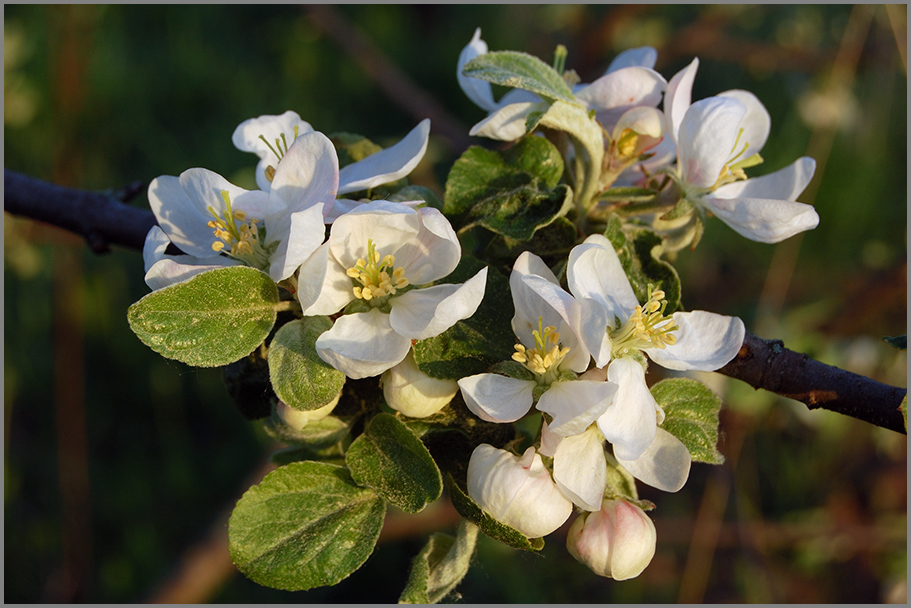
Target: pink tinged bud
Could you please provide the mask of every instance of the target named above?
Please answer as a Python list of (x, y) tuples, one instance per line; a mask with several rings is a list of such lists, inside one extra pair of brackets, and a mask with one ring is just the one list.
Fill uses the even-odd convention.
[(486, 444), (480, 444), (474, 451), (470, 459), (468, 470), (468, 494), (486, 512), (499, 521), (512, 527), (531, 538), (543, 537), (559, 528), (568, 518), (572, 511), (572, 503), (563, 496), (553, 481), (539, 454), (531, 447), (520, 457)]
[(567, 549), (573, 557), (599, 575), (617, 580), (626, 580), (638, 576), (652, 560), (656, 549), (656, 532), (654, 524), (641, 508), (625, 500), (605, 500), (600, 511), (583, 514), (574, 521), (567, 535)]
[(433, 378), (420, 370), (415, 361), (411, 350), (405, 359), (384, 373), (382, 379), (384, 397), (388, 405), (408, 417), (421, 418), (435, 414), (451, 401), (460, 388), (455, 380)]

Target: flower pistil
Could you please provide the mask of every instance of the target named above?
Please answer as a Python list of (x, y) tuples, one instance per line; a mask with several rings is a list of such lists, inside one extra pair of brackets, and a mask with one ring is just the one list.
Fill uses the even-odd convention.
[(649, 284), (650, 300), (644, 305), (637, 305), (625, 324), (615, 330), (609, 330), (611, 341), (613, 345), (613, 357), (621, 357), (635, 350), (650, 348), (662, 349), (677, 342), (677, 337), (672, 332), (679, 329), (673, 318), (664, 315), (667, 304), (664, 290), (654, 289)]
[(372, 240), (368, 240), (368, 261), (360, 257), (354, 266), (347, 269), (347, 275), (361, 284), (353, 286), (353, 291), (356, 298), (368, 301), (396, 294), (397, 290), (402, 289), (410, 284), (408, 280), (404, 275), (404, 268), (395, 266), (395, 256), (387, 255), (381, 258)]

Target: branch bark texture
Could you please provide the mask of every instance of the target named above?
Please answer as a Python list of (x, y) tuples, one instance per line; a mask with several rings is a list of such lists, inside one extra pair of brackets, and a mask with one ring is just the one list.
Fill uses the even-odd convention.
[(901, 433), (906, 433), (903, 417), (899, 409), (908, 389), (890, 386), (851, 372), (819, 362), (805, 355), (787, 349), (780, 340), (764, 340), (748, 333), (738, 355), (718, 372), (727, 376), (741, 380), (757, 389), (763, 389), (804, 403), (811, 409), (820, 408), (850, 416)]
[[(887, 385), (857, 374), (819, 362), (803, 354), (786, 349), (780, 340), (765, 340), (747, 333), (738, 355), (718, 372), (743, 381), (757, 389), (763, 389), (804, 403), (811, 409), (823, 409), (839, 413), (901, 433), (906, 433), (903, 417), (899, 409), (908, 389)], [(116, 195), (61, 187), (5, 169), (4, 194), (5, 211), (54, 225), (83, 236), (91, 249), (97, 253), (107, 252), (112, 244), (142, 251), (147, 231), (157, 223), (152, 212), (127, 205), (122, 202), (142, 190), (142, 184), (133, 184)]]

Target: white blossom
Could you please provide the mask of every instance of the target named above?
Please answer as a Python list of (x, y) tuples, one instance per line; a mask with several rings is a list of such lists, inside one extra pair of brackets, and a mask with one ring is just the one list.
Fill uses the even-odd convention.
[(586, 565), (596, 574), (618, 580), (626, 580), (638, 576), (649, 564), (655, 553), (657, 536), (654, 524), (645, 512), (635, 504), (624, 500), (605, 500), (600, 510), (580, 515), (572, 524), (567, 536), (567, 549), (578, 561)]

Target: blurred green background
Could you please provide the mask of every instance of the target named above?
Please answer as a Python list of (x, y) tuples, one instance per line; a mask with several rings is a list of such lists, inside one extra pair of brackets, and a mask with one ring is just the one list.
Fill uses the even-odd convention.
[[(656, 68), (668, 79), (698, 55), (694, 100), (737, 87), (755, 92), (772, 114), (772, 134), (755, 175), (778, 169), (805, 153), (819, 160), (816, 178), (800, 200), (816, 204), (821, 220), (818, 229), (776, 246), (751, 243), (713, 220), (700, 247), (679, 257), (686, 307), (742, 316), (749, 331), (829, 363), (899, 386), (907, 386), (907, 358), (880, 338), (906, 333), (907, 139), (906, 5), (669, 6), (519, 5), (171, 6), (4, 6), (4, 167), (61, 184), (98, 191), (202, 166), (252, 188), (255, 157), (232, 148), (234, 127), (246, 118), (293, 109), (321, 132), (357, 131), (384, 145), (396, 141), (425, 116), (432, 118), (431, 147), (411, 179), (442, 193), (448, 168), (468, 144), (493, 145), (467, 136), (468, 129), (485, 115), (462, 94), (455, 77), (457, 55), (479, 26), (492, 50), (525, 50), (550, 62), (556, 43), (569, 48), (568, 64), (588, 83), (624, 48), (651, 44), (660, 52)], [(452, 511), (442, 506), (420, 519), (395, 518), (368, 564), (334, 588), (292, 593), (265, 589), (237, 574), (227, 558), (225, 517), (240, 494), (260, 477), (272, 440), (233, 408), (218, 370), (194, 369), (163, 359), (141, 344), (126, 325), (126, 307), (146, 294), (140, 253), (122, 250), (96, 257), (78, 238), (57, 229), (4, 214), (4, 366), (5, 598), (6, 602), (205, 602), (395, 602), (429, 529), (455, 530)], [(720, 376), (703, 378), (722, 396), (723, 466), (695, 465), (686, 488), (673, 496), (642, 487), (642, 496), (656, 501), (657, 555), (639, 579), (620, 583), (596, 577), (567, 555), (562, 531), (548, 538), (542, 559), (482, 539), (473, 568), (459, 589), (468, 602), (862, 602), (907, 601), (906, 437), (834, 413), (815, 411)], [(147, 209), (144, 192), (131, 203)]]

